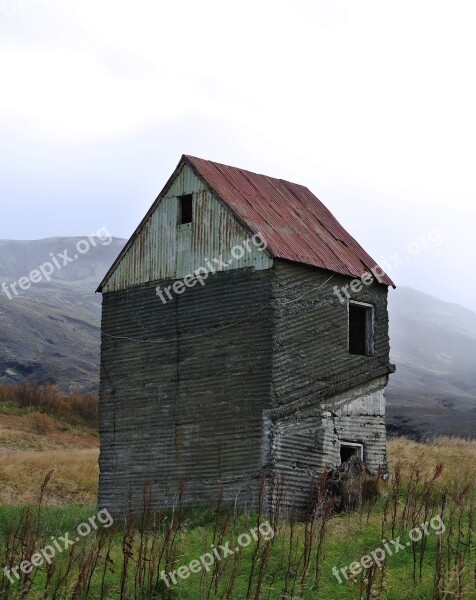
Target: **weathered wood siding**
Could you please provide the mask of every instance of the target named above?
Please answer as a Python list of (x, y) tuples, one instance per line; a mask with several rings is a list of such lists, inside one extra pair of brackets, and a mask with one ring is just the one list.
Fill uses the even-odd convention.
[[(196, 269), (206, 265), (206, 259), (212, 260), (222, 255), (224, 260), (228, 265), (226, 269), (218, 265), (217, 270), (233, 270), (253, 267), (257, 270), (270, 268), (273, 261), (267, 254), (251, 245), (251, 252), (246, 252), (242, 258), (233, 258), (231, 252), (234, 247), (242, 244), (250, 236), (235, 220), (228, 211), (208, 189), (205, 183), (195, 175), (189, 166), (184, 165), (146, 222), (128, 250), (109, 277), (102, 289), (104, 293), (121, 290), (140, 284), (167, 279), (182, 278)], [(193, 221), (190, 226), (178, 226), (179, 204), (178, 197), (187, 194), (193, 194)]]
[(145, 485), (150, 484), (155, 509), (171, 504), (182, 482), (185, 486), (185, 502), (199, 504), (216, 501), (223, 485), (225, 502), (234, 502), (236, 498), (241, 505), (251, 502), (257, 489), (263, 459), (263, 410), (270, 407), (272, 332), (271, 291), (272, 270), (256, 271), (241, 269), (209, 276), (205, 287), (197, 285), (164, 305), (155, 294), (154, 284), (143, 284), (103, 296), (103, 318), (102, 357), (100, 400), (100, 431), (101, 435), (99, 504), (121, 515), (129, 502), (140, 508)]

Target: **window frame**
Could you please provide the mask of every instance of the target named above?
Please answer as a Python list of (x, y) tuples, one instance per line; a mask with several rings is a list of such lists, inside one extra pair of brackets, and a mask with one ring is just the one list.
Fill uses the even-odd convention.
[[(347, 352), (353, 356), (375, 356), (375, 306), (370, 303), (353, 300), (349, 300), (347, 304)], [(366, 309), (365, 330), (365, 353), (354, 353), (350, 351), (350, 305), (362, 307)]]
[(339, 452), (339, 454), (340, 464), (344, 464), (343, 463), (341, 455), (341, 451), (342, 447), (352, 448), (356, 450), (357, 450), (357, 455), (362, 462), (364, 462), (364, 444), (360, 442), (356, 442), (340, 441)]
[[(194, 211), (193, 208), (193, 194), (192, 193), (188, 194), (183, 194), (177, 197), (178, 201), (177, 212), (177, 226), (180, 228), (190, 228), (193, 222)], [(190, 200), (190, 221), (183, 221), (183, 200)]]

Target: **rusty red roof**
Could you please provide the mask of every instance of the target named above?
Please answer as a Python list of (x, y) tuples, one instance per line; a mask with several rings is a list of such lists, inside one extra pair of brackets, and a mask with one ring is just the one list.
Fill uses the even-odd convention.
[[(279, 258), (310, 265), (345, 275), (360, 277), (364, 271), (368, 271), (378, 265), (343, 227), (318, 198), (305, 186), (187, 155), (183, 155), (182, 161), (188, 163), (226, 205), (243, 227), (253, 234), (261, 233), (268, 246), (267, 250), (273, 258)], [(396, 287), (386, 274), (381, 277), (382, 283)]]
[(337, 220), (318, 198), (305, 186), (187, 155), (183, 155), (176, 169), (104, 278), (97, 291), (101, 291), (102, 287), (129, 248), (184, 164), (188, 164), (216, 195), (222, 203), (226, 205), (237, 221), (251, 234), (261, 234), (267, 245), (267, 251), (271, 256), (317, 267), (344, 275), (359, 277), (365, 272), (378, 267), (383, 274), (380, 278), (382, 283), (395, 287), (394, 283)]

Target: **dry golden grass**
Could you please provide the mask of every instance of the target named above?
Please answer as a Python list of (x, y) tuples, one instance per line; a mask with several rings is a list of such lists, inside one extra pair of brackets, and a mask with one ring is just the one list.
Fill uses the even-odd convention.
[(415, 467), (419, 470), (422, 479), (427, 480), (431, 478), (438, 464), (443, 464), (443, 471), (437, 480), (441, 484), (445, 484), (454, 489), (461, 489), (467, 485), (473, 486), (476, 479), (476, 440), (465, 439), (456, 437), (440, 436), (430, 441), (423, 443), (410, 440), (406, 438), (396, 438), (388, 440), (388, 456), (390, 471), (394, 470), (397, 463), (401, 464), (402, 480), (408, 480)]
[(38, 496), (39, 490), (46, 474), (52, 469), (53, 472), (45, 493), (45, 504), (51, 506), (64, 506), (74, 504), (79, 505), (94, 504), (96, 500), (98, 473), (98, 449), (70, 449), (69, 450), (25, 451), (13, 451), (0, 453), (0, 504), (18, 505), (23, 504), (33, 504)]
[[(65, 430), (64, 423), (49, 417), (46, 422), (34, 412), (26, 415), (0, 415), (0, 504), (16, 505), (34, 503), (45, 475), (52, 469), (53, 473), (47, 488), (45, 499), (47, 504), (55, 506), (94, 504), (96, 499), (98, 476), (98, 437), (85, 429), (69, 427)], [(404, 438), (396, 438), (388, 440), (388, 457), (391, 472), (400, 462), (403, 481), (408, 479), (416, 464), (423, 479), (429, 479), (439, 463), (443, 463), (443, 472), (438, 481), (443, 484), (448, 484), (454, 489), (460, 489), (467, 484), (473, 485), (476, 478), (476, 441), (450, 437), (440, 437), (430, 442), (420, 443)]]
[(63, 506), (73, 504), (94, 504), (96, 500), (98, 473), (98, 437), (79, 428), (69, 428), (64, 431), (64, 424), (48, 416), (45, 422), (34, 412), (26, 415), (0, 415), (0, 504), (18, 505), (34, 503), (46, 474), (53, 469), (53, 473), (45, 494), (45, 502), (52, 506)]
[[(86, 429), (71, 426), (41, 413), (35, 411), (25, 415), (0, 414), (0, 452), (7, 450), (35, 450), (40, 451), (73, 448), (97, 448), (99, 441), (98, 435)], [(39, 415), (45, 416), (47, 421), (40, 420)]]

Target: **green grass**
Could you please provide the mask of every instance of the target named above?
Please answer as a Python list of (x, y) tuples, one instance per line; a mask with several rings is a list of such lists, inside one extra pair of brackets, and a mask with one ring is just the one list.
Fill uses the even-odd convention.
[(19, 416), (24, 415), (31, 413), (34, 409), (31, 407), (20, 407), (14, 403), (6, 400), (0, 399), (0, 414), (9, 415)]
[[(94, 498), (95, 488), (86, 497), (87, 506), (40, 507), (38, 520), (38, 507), (0, 506), (0, 599), (1, 598), (109, 599), (158, 598), (165, 600), (245, 599), (294, 600), (367, 600), (380, 598), (384, 600), (425, 600), (476, 599), (475, 511), (476, 497), (476, 442), (452, 438), (439, 438), (431, 443), (421, 444), (402, 439), (389, 441), (389, 456), (392, 475), (386, 495), (346, 513), (327, 517), (324, 511), (316, 521), (292, 524), (281, 518), (274, 523), (275, 535), (272, 540), (261, 539), (222, 561), (217, 561), (211, 570), (192, 574), (169, 589), (163, 584), (156, 586), (158, 571), (169, 572), (198, 559), (214, 545), (230, 542), (233, 549), (239, 536), (257, 525), (258, 515), (229, 512), (217, 507), (194, 509), (177, 507), (175, 514), (148, 515), (144, 522), (129, 520), (124, 524), (118, 520), (111, 528), (98, 530), (83, 538), (71, 549), (57, 554), (49, 567), (42, 566), (12, 586), (1, 573), (4, 564), (16, 565), (67, 532), (74, 539), (77, 526), (98, 513), (89, 499)], [(96, 477), (95, 450), (79, 461), (79, 448), (66, 452), (12, 453), (11, 457), (25, 457), (13, 463), (17, 471), (33, 465), (36, 473), (56, 466), (44, 496), (48, 502), (66, 494), (64, 479), (67, 471), (74, 471), (74, 484), (90, 486)], [(382, 535), (387, 541), (399, 537), (405, 545), (412, 527), (442, 514), (446, 530), (440, 537), (430, 527), (430, 535), (386, 558), (381, 569), (371, 569), (339, 584), (332, 571), (334, 566), (341, 570), (382, 545)], [(305, 567), (304, 558), (306, 548), (309, 559)], [(4, 476), (12, 479), (14, 473), (7, 471)]]
[[(419, 542), (387, 558), (380, 569), (375, 572), (375, 581), (367, 596), (365, 576), (361, 575), (340, 584), (331, 572), (333, 567), (344, 568), (382, 545), (382, 522), (385, 511), (384, 501), (380, 500), (367, 511), (366, 506), (360, 511), (334, 516), (325, 521), (316, 520), (310, 563), (301, 594), (304, 540), (310, 524), (298, 523), (292, 525), (283, 520), (277, 523), (274, 539), (270, 542), (270, 551), (264, 563), (261, 591), (257, 596), (260, 564), (263, 560), (266, 541), (261, 537), (257, 557), (253, 558), (257, 545), (254, 540), (245, 548), (221, 562), (215, 580), (212, 571), (193, 574), (169, 590), (162, 584), (155, 595), (143, 585), (141, 598), (169, 598), (187, 600), (224, 597), (229, 586), (233, 583), (229, 598), (235, 600), (248, 598), (299, 599), (384, 598), (389, 600), (434, 599), (435, 566), (438, 562), (438, 537), (432, 528), (424, 543)], [(121, 598), (121, 575), (126, 572), (126, 591), (122, 598), (134, 598), (134, 582), (139, 566), (147, 572), (150, 566), (147, 559), (153, 555), (152, 540), (160, 541), (155, 553), (159, 555), (159, 546), (166, 549), (161, 566), (168, 572), (199, 558), (215, 544), (232, 541), (231, 547), (237, 546), (237, 537), (257, 525), (257, 516), (253, 514), (232, 514), (202, 509), (183, 509), (178, 522), (169, 529), (175, 537), (173, 543), (163, 543), (172, 519), (171, 513), (163, 513), (154, 525), (150, 522), (141, 544), (141, 532), (132, 525), (116, 524), (110, 529), (83, 538), (75, 547), (75, 556), (62, 597), (71, 597), (80, 568), (92, 563), (91, 555), (104, 542), (86, 597), (79, 593), (78, 598)], [(473, 515), (470, 502), (457, 516), (451, 501), (447, 506), (444, 519), (447, 523), (447, 530), (441, 537), (444, 559), (462, 560), (462, 598), (476, 597), (474, 585), (475, 546), (468, 545), (470, 530), (469, 520)], [(41, 508), (36, 550), (67, 532), (74, 537), (77, 526), (96, 514), (96, 507)], [(0, 538), (2, 547), (6, 545), (6, 537), (17, 525), (29, 521), (23, 509), (16, 507), (0, 507)], [(29, 597), (41, 597), (47, 581), (47, 570), (41, 566), (34, 574), (34, 582)], [(67, 570), (69, 554), (65, 552), (56, 554), (53, 563), (55, 570), (53, 580)], [(436, 597), (458, 598), (454, 571), (450, 570), (446, 575), (446, 586), (450, 593)], [(400, 513), (395, 522), (395, 536), (401, 536), (402, 543), (407, 542), (411, 524), (405, 527)], [(322, 548), (316, 561), (318, 530), (323, 523), (326, 531)], [(106, 548), (110, 542), (110, 549), (102, 597), (100, 592), (104, 571)], [(386, 539), (392, 539), (390, 511), (387, 505)], [(19, 588), (17, 583), (5, 597), (14, 597)], [(432, 514), (438, 511), (438, 495), (432, 508)], [(418, 567), (414, 573), (414, 549)], [(399, 512), (403, 512), (404, 504), (399, 501)], [(34, 528), (34, 516), (31, 512), (31, 528)], [(141, 553), (147, 555), (143, 561), (138, 558)], [(422, 560), (421, 576), (419, 569), (420, 556)], [(458, 551), (465, 555), (458, 559)], [(246, 596), (250, 585), (251, 595)]]

